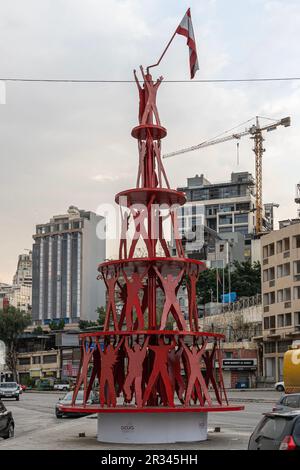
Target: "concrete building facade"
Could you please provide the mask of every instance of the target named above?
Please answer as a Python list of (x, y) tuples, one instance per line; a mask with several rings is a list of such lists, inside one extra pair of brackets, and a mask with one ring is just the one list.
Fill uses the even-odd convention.
[(105, 260), (105, 240), (98, 238), (97, 233), (97, 225), (105, 219), (92, 212), (81, 210), (71, 205), (66, 214), (54, 216), (49, 223), (37, 225), (34, 236), (33, 257), (32, 315), (34, 324), (48, 324), (52, 321), (64, 320), (66, 324), (77, 323), (81, 320), (95, 320), (97, 316), (96, 309), (105, 305), (104, 284), (97, 280), (97, 265)]
[[(228, 259), (226, 242), (230, 242), (231, 258), (240, 261), (251, 259), (251, 246), (254, 238), (256, 218), (255, 205), (255, 180), (249, 172), (231, 173), (230, 181), (219, 183), (212, 183), (205, 178), (203, 174), (187, 179), (187, 186), (176, 188), (186, 193), (187, 201), (184, 207), (178, 209), (178, 221), (179, 231), (182, 236), (190, 231), (195, 231), (199, 224), (204, 224), (204, 236), (197, 244), (189, 241), (185, 244), (186, 253), (193, 253), (194, 257), (198, 251), (201, 259), (207, 259), (213, 262), (217, 259)], [(272, 230), (273, 212), (269, 210), (263, 212), (263, 225), (265, 230)], [(225, 245), (221, 257), (217, 258), (220, 254), (218, 244)], [(214, 234), (217, 234), (218, 245)], [(223, 244), (221, 239), (226, 240)]]
[(267, 382), (281, 381), (283, 377), (283, 356), (294, 340), (300, 339), (300, 218), (292, 221), (284, 221), (279, 224), (280, 229), (265, 235), (261, 238), (262, 248), (262, 285), (263, 307), (263, 333), (262, 337), (264, 352), (264, 377)]

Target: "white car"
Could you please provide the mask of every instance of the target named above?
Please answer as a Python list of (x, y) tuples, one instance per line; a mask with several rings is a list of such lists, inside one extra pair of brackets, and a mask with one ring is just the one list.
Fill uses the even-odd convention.
[(285, 390), (284, 382), (283, 381), (275, 383), (275, 387), (274, 385), (276, 391), (284, 392)]
[(53, 388), (54, 390), (65, 391), (69, 391), (70, 389), (70, 384), (68, 383), (55, 383)]

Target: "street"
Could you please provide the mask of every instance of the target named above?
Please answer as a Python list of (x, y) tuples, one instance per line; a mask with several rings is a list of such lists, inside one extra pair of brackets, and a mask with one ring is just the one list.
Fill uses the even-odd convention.
[[(99, 450), (108, 449), (159, 449), (159, 445), (138, 446), (103, 444), (96, 441), (96, 415), (92, 416), (74, 419), (70, 418), (56, 419), (54, 412), (55, 404), (64, 393), (52, 393), (44, 392), (36, 393), (26, 392), (21, 395), (19, 402), (7, 399), (3, 401), (7, 409), (12, 411), (15, 422), (15, 438), (8, 440), (0, 440), (0, 450), (9, 449), (87, 449)], [(207, 441), (188, 444), (179, 443), (160, 446), (163, 449), (192, 449), (196, 450), (213, 449), (247, 449), (248, 440), (250, 435), (263, 413), (271, 410), (273, 404), (280, 398), (280, 393), (272, 391), (254, 391), (236, 391), (228, 393), (230, 402), (245, 406), (245, 410), (239, 412), (221, 413), (210, 413), (208, 422), (209, 436)], [(214, 432), (215, 427), (220, 427), (222, 432)], [(79, 433), (85, 433), (85, 437), (79, 437)]]

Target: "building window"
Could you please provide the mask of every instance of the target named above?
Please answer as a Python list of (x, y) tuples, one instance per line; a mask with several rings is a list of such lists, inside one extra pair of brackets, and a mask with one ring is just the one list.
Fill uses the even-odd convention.
[(289, 238), (285, 238), (283, 239), (284, 251), (288, 251), (290, 248), (290, 240)]
[(234, 219), (236, 224), (237, 223), (248, 223), (248, 214), (235, 214)]
[(291, 313), (287, 313), (286, 315), (285, 313), (285, 326), (291, 326), (292, 324), (292, 320)]
[(270, 317), (265, 317), (264, 320), (264, 329), (267, 330), (270, 328)]
[(235, 226), (235, 230), (233, 231), (241, 233), (242, 235), (246, 235), (250, 232), (249, 231), (247, 224), (246, 226)]
[(296, 275), (300, 274), (300, 260), (296, 260), (298, 261), (294, 261), (293, 266), (293, 271), (294, 275)]
[(285, 277), (290, 275), (290, 263), (284, 263), (286, 264), (278, 265), (277, 268), (277, 278)]
[(274, 243), (271, 243), (269, 246), (269, 256), (273, 256), (275, 252), (274, 245)]
[(276, 246), (277, 250), (277, 254), (282, 253), (283, 249), (283, 242), (284, 241), (280, 240), (278, 241), (277, 242)]
[(294, 325), (296, 326), (300, 326), (300, 312), (295, 312), (294, 315)]
[(220, 215), (219, 218), (219, 224), (221, 225), (232, 224), (233, 220), (232, 216), (222, 215)]
[(225, 358), (229, 359), (233, 357), (233, 353), (231, 352), (225, 352)]
[(265, 352), (265, 354), (271, 353), (275, 353), (276, 351), (276, 343), (274, 342), (268, 342), (264, 344)]
[(291, 299), (291, 289), (289, 288), (284, 288), (286, 289), (281, 289), (277, 291), (277, 302), (283, 302), (290, 301)]
[(57, 356), (55, 355), (47, 355), (43, 356), (43, 363), (45, 364), (56, 363), (57, 361)]
[(297, 236), (293, 236), (293, 248), (300, 248), (300, 235), (295, 235)]
[(32, 359), (32, 364), (40, 364), (41, 360), (40, 356), (33, 356)]
[(276, 321), (275, 314), (274, 316), (270, 316), (270, 329), (275, 329), (276, 327)]
[(296, 286), (295, 288), (294, 286), (294, 300), (296, 300), (300, 299), (300, 286)]
[(30, 357), (25, 357), (23, 358), (19, 358), (19, 365), (30, 365)]
[(219, 233), (228, 233), (232, 232), (232, 227), (220, 227), (219, 229)]
[(263, 271), (263, 282), (269, 281), (268, 280), (268, 269), (264, 270)]
[(290, 344), (291, 346), (291, 341), (282, 341), (278, 342), (278, 352), (281, 353), (286, 353), (284, 352), (288, 351)]
[(284, 327), (284, 316), (283, 314), (279, 314), (277, 317), (277, 327), (280, 328)]
[(263, 257), (264, 259), (268, 257), (268, 246), (264, 246), (263, 249)]
[(274, 304), (275, 302), (275, 291), (271, 292), (269, 294), (269, 304)]

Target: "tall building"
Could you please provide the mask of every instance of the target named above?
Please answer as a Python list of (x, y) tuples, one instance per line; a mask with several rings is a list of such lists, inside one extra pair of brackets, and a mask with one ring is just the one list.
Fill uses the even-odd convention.
[(32, 284), (32, 253), (30, 250), (28, 254), (23, 254), (19, 255), (18, 260), (17, 269), (15, 274), (13, 278), (13, 285), (17, 286), (22, 285), (26, 285), (31, 286)]
[[(255, 229), (255, 182), (250, 172), (231, 173), (230, 181), (219, 183), (212, 183), (205, 178), (203, 174), (187, 179), (187, 186), (178, 188), (178, 190), (185, 192), (187, 199), (185, 206), (179, 209), (178, 218), (179, 232), (183, 235), (189, 231), (194, 230), (200, 223), (204, 223), (204, 231), (202, 240), (198, 244), (187, 242), (185, 246), (186, 252), (195, 254), (198, 250), (202, 259), (207, 259), (212, 261), (216, 259), (216, 240), (225, 240), (225, 245), (220, 241), (224, 254), (228, 248), (227, 241), (236, 253), (231, 259), (237, 259), (241, 261), (251, 258), (251, 246)], [(264, 230), (269, 230), (273, 228), (270, 216), (266, 218), (266, 210), (263, 219)]]
[(294, 340), (300, 340), (300, 219), (294, 219), (290, 221), (283, 221), (279, 223), (279, 229), (261, 237), (262, 249), (262, 283), (263, 305), (263, 330), (264, 364), (264, 376), (267, 382), (282, 380), (283, 356)]
[(23, 254), (19, 255), (18, 260), (17, 269), (15, 274), (13, 278), (13, 284), (10, 292), (9, 299), (9, 304), (22, 311), (31, 312), (32, 304), (32, 253), (30, 250), (28, 254)]
[(71, 205), (66, 214), (54, 216), (48, 223), (37, 225), (34, 237), (33, 254), (33, 287), (32, 316), (35, 324), (45, 324), (62, 319), (67, 323), (76, 323), (80, 320), (95, 320), (97, 317), (96, 308), (105, 305), (105, 300), (103, 283), (97, 281), (97, 265), (105, 259), (105, 241), (97, 237), (97, 225), (105, 219), (92, 212), (81, 210)]

